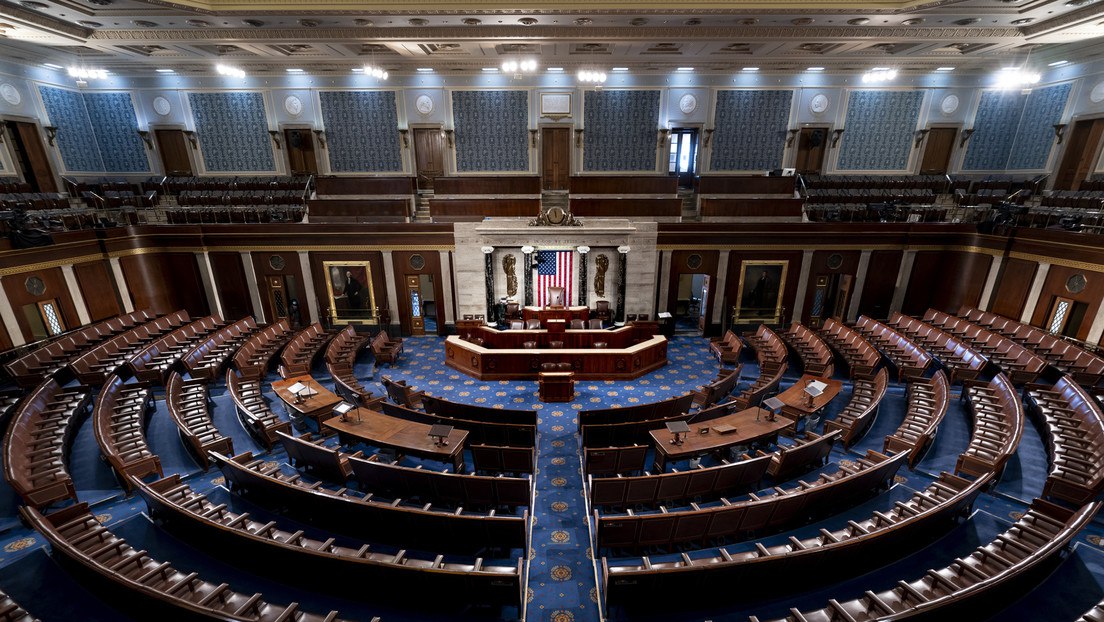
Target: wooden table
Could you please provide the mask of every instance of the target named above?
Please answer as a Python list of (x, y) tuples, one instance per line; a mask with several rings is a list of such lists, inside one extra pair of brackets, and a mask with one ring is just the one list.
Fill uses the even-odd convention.
[[(454, 428), (448, 436), (447, 445), (437, 446), (434, 440), (428, 436), (431, 425), (406, 420), (362, 408), (358, 408), (348, 414), (348, 421), (342, 421), (340, 417), (334, 417), (322, 422), (324, 427), (336, 431), (342, 443), (363, 442), (378, 447), (395, 449), (401, 453), (452, 464), (456, 473), (464, 473), (463, 450), (469, 431)], [(357, 420), (358, 411), (361, 419)]]
[[(671, 443), (674, 434), (662, 428), (649, 431), (656, 448), (654, 466), (655, 473), (663, 473), (667, 460), (677, 460), (699, 456), (736, 445), (748, 444), (753, 442), (776, 438), (779, 431), (793, 425), (793, 420), (783, 416), (776, 417), (775, 421), (768, 420), (772, 413), (764, 409), (754, 407), (710, 420), (690, 423), (691, 431), (683, 435), (683, 442), (677, 446)], [(713, 429), (725, 425), (735, 427), (736, 431), (722, 434)], [(709, 428), (708, 434), (702, 434), (698, 431), (705, 426)]]
[[(795, 419), (800, 419), (815, 413), (825, 406), (838, 395), (842, 387), (842, 381), (829, 378), (824, 378), (810, 374), (805, 374), (792, 386), (775, 396), (785, 404), (782, 409), (783, 414)], [(823, 382), (827, 385), (822, 394), (813, 399), (810, 406), (808, 395), (803, 391), (808, 382), (814, 380)]]
[[(321, 430), (322, 420), (332, 414), (333, 407), (344, 400), (323, 386), (309, 375), (305, 374), (284, 379), (273, 382), (272, 386), (278, 397), (284, 401), (293, 416), (309, 417), (315, 420)], [(287, 389), (296, 383), (300, 382), (310, 388), (311, 396), (301, 399), (294, 393)]]
[(586, 322), (589, 318), (589, 308), (585, 306), (553, 308), (545, 308), (533, 306), (525, 306), (522, 310), (523, 320), (539, 319), (543, 327), (546, 327), (547, 320), (556, 319), (564, 320), (569, 325), (571, 320), (578, 319)]

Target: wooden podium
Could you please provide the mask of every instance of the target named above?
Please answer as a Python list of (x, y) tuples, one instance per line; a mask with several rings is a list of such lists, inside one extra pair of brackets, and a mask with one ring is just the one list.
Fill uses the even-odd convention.
[(553, 371), (549, 372), (541, 371), (538, 376), (539, 390), (539, 399), (543, 402), (571, 402), (574, 397), (574, 373), (570, 371)]

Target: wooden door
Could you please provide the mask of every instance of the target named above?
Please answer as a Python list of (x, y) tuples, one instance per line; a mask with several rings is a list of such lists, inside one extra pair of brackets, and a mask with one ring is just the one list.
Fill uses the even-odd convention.
[(57, 186), (49, 159), (37, 125), (33, 123), (11, 121), (8, 124), (15, 141), (16, 156), (25, 172), (25, 181), (31, 185), (33, 191), (40, 192), (57, 192)]
[(1104, 119), (1076, 121), (1072, 130), (1066, 137), (1067, 145), (1055, 178), (1054, 190), (1077, 190), (1081, 181), (1087, 179), (1097, 161), (1101, 136), (1104, 131)]
[(445, 175), (444, 165), (445, 155), (443, 134), (439, 128), (414, 128), (415, 163), (417, 178), (417, 185), (419, 190), (431, 190), (433, 186), (433, 178)]
[(288, 293), (284, 277), (279, 275), (265, 275), (266, 293), (266, 314), (270, 322), (276, 322), (280, 319), (290, 317), (288, 306)]
[(189, 155), (187, 141), (183, 131), (178, 129), (156, 129), (155, 134), (156, 142), (165, 174), (177, 176), (190, 176), (194, 174)]
[(317, 159), (315, 153), (313, 138), (309, 129), (285, 129), (285, 142), (289, 165), (289, 171), (294, 175), (318, 174)]
[(942, 175), (948, 172), (950, 160), (954, 149), (954, 142), (957, 132), (957, 128), (931, 128), (926, 137), (926, 144), (920, 168), (920, 174), (927, 175)]
[(420, 277), (418, 274), (406, 274), (404, 279), (406, 290), (406, 295), (410, 308), (410, 315), (409, 322), (411, 335), (425, 335), (424, 309), (423, 300), (421, 292)]
[(799, 134), (798, 141), (798, 149), (795, 164), (796, 173), (813, 174), (819, 174), (822, 169), (824, 157), (827, 149), (828, 137), (828, 128), (803, 128)]
[(563, 127), (555, 128), (543, 128), (541, 137), (542, 143), (541, 155), (542, 167), (542, 189), (547, 190), (568, 190), (571, 160), (571, 144), (570, 140), (571, 128)]

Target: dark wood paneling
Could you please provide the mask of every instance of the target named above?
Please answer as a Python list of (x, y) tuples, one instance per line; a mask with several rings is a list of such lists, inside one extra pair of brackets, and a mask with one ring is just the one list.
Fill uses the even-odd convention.
[(817, 174), (821, 172), (826, 151), (830, 140), (829, 128), (802, 128), (797, 138), (798, 148), (795, 160), (795, 168), (798, 173), (812, 173)]
[(526, 199), (444, 199), (438, 198), (429, 200), (431, 217), (436, 222), (446, 222), (479, 221), (488, 216), (499, 217), (515, 217), (536, 216), (541, 204), (540, 198)]
[[(409, 334), (411, 330), (410, 322), (411, 304), (404, 292), (405, 275), (418, 274), (428, 274), (433, 276), (434, 284), (434, 304), (438, 333), (442, 335), (447, 334), (445, 327), (445, 316), (442, 274), (439, 253), (435, 251), (393, 251), (392, 256), (394, 272), (393, 277), (400, 293), (398, 303), (402, 334)], [(410, 258), (416, 254), (421, 255), (424, 260), (424, 266), (420, 269), (413, 268), (410, 264)]]
[(414, 142), (415, 164), (418, 187), (422, 189), (434, 189), (434, 179), (445, 174), (445, 145), (443, 131), (439, 128), (413, 128)]
[(541, 140), (542, 183), (545, 190), (565, 190), (569, 188), (569, 178), (571, 170), (571, 127), (547, 127), (542, 129)]
[[(20, 330), (25, 340), (30, 342), (34, 340), (30, 325), (27, 321), (23, 308), (24, 306), (51, 299), (56, 299), (61, 310), (63, 320), (67, 329), (79, 327), (81, 323), (67, 288), (61, 268), (50, 268), (5, 276), (2, 282), (4, 290), (13, 309)], [(39, 277), (43, 282), (46, 288), (40, 296), (29, 293), (25, 284), (29, 277)]]
[(120, 257), (120, 263), (135, 309), (144, 309), (159, 314), (169, 313), (181, 308), (185, 309), (194, 317), (202, 317), (209, 313), (205, 294), (195, 256), (192, 252), (168, 252), (164, 253), (147, 253)]
[(701, 198), (701, 217), (748, 217), (801, 218), (805, 199), (755, 198)]
[(154, 133), (163, 166), (163, 171), (167, 174), (193, 175), (192, 165), (190, 161), (187, 140), (182, 130), (176, 129), (157, 129)]
[(416, 189), (414, 177), (391, 176), (387, 177), (345, 177), (325, 176), (316, 178), (316, 191), (318, 195), (413, 195)]
[(1004, 262), (996, 285), (990, 311), (1017, 320), (1021, 317), (1026, 299), (1038, 268), (1037, 262), (1013, 258), (1007, 258)]
[(506, 194), (524, 194), (539, 195), (541, 191), (541, 178), (537, 176), (528, 176), (505, 175), (501, 176), (474, 176), (452, 177), (439, 177), (434, 180), (434, 194), (441, 195), (477, 194), (483, 195)]
[(570, 202), (570, 209), (573, 215), (577, 216), (598, 217), (654, 217), (677, 218), (682, 216), (682, 200), (677, 198), (579, 198), (571, 197)]
[(106, 261), (96, 261), (74, 265), (74, 272), (85, 304), (92, 322), (119, 315), (122, 311), (115, 285), (109, 266)]
[[(709, 298), (706, 302), (710, 309), (705, 314), (707, 322), (711, 322), (712, 318), (711, 310), (715, 301), (719, 255), (719, 251), (679, 250), (672, 252), (670, 277), (668, 287), (668, 300), (659, 302), (666, 303), (666, 308), (656, 309), (657, 313), (661, 311), (667, 311), (674, 314), (676, 309), (679, 290), (679, 284), (680, 276), (684, 274), (704, 274), (710, 276), (710, 287)], [(696, 268), (689, 267), (688, 260), (695, 255), (700, 256), (701, 264)]]
[[(856, 275), (861, 255), (861, 251), (851, 250), (832, 251), (828, 250), (819, 250), (814, 252), (810, 264), (809, 281), (804, 302), (801, 321), (805, 322), (809, 320), (815, 293), (816, 277), (823, 275)], [(828, 265), (829, 258), (836, 254), (840, 255), (842, 262), (838, 268), (833, 270)], [(828, 316), (827, 312), (824, 317)]]
[[(1036, 326), (1043, 326), (1047, 319), (1056, 297), (1062, 297), (1087, 305), (1083, 320), (1073, 337), (1080, 340), (1085, 340), (1098, 311), (1104, 302), (1104, 273), (1089, 271), (1057, 265), (1051, 265), (1041, 290), (1032, 318), (1031, 323)], [(1075, 294), (1066, 289), (1066, 283), (1074, 274), (1083, 274), (1086, 279), (1086, 287), (1080, 292)]]
[(16, 136), (16, 149), (31, 173), (26, 181), (31, 184), (33, 189), (39, 192), (57, 192), (57, 185), (43, 141), (37, 125), (33, 123), (21, 122), (10, 122), (9, 124)]
[(678, 178), (665, 175), (639, 175), (625, 176), (603, 175), (588, 175), (584, 176), (571, 176), (570, 181), (570, 194), (664, 194), (675, 195), (678, 190)]
[(287, 154), (289, 166), (289, 171), (293, 174), (315, 174), (319, 171), (313, 137), (309, 129), (301, 129), (291, 128), (285, 130), (285, 147)]
[(253, 309), (250, 291), (240, 253), (236, 252), (210, 252), (209, 256), (221, 305), (226, 318), (240, 318), (253, 315)]
[(795, 187), (796, 177), (792, 176), (785, 177), (777, 176), (753, 175), (736, 176), (732, 175), (702, 175), (698, 183), (698, 191), (702, 194), (793, 194)]
[(920, 174), (927, 175), (946, 174), (948, 170), (950, 159), (954, 149), (957, 128), (931, 128), (927, 136), (920, 170)]
[[(266, 284), (268, 275), (290, 276), (294, 277), (294, 291), (286, 291), (288, 305), (294, 298), (299, 304), (299, 316), (298, 320), (302, 326), (309, 324), (309, 307), (305, 299), (305, 284), (298, 253), (290, 251), (273, 252), (265, 251), (255, 251), (250, 254), (258, 284), (260, 288), (260, 295), (266, 314), (265, 321), (269, 322), (273, 321), (272, 311), (269, 307), (268, 289)], [(273, 256), (279, 256), (283, 261), (283, 268), (278, 270), (272, 267), (271, 262)], [(316, 294), (320, 297), (324, 295), (316, 290)]]
[(879, 319), (886, 319), (889, 314), (889, 309), (896, 286), (896, 282), (903, 253), (899, 250), (874, 250), (871, 254), (869, 266), (861, 294), (859, 308), (859, 314)]
[(903, 313), (911, 315), (922, 315), (929, 307), (955, 314), (961, 305), (977, 306), (985, 283), (992, 258), (984, 254), (955, 251), (919, 251), (916, 255), (902, 308)]
[(336, 223), (407, 222), (410, 216), (411, 204), (409, 199), (307, 199), (310, 221), (318, 223)]

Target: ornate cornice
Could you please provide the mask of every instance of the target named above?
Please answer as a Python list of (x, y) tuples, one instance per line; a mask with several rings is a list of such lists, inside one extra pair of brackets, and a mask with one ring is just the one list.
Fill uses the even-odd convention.
[(37, 11), (28, 9), (7, 0), (0, 0), (0, 17), (23, 23), (34, 27), (41, 28), (60, 35), (83, 40), (92, 34), (93, 30), (62, 20), (58, 19)]
[(1091, 4), (1084, 7), (1064, 13), (1055, 17), (1024, 26), (1021, 30), (1026, 37), (1030, 38), (1040, 36), (1068, 26), (1091, 20), (1097, 20), (1104, 16), (1104, 5)]
[(194, 42), (220, 41), (269, 42), (346, 40), (363, 42), (369, 34), (372, 42), (423, 40), (490, 40), (590, 39), (611, 40), (670, 39), (766, 40), (785, 39), (816, 40), (828, 39), (861, 40), (914, 39), (933, 40), (1002, 40), (1020, 38), (1024, 35), (1016, 28), (920, 27), (735, 26), (727, 27), (663, 27), (644, 30), (632, 27), (520, 26), (505, 25), (463, 29), (454, 27), (394, 28), (308, 28), (262, 29), (237, 28), (227, 29), (178, 29), (98, 30), (91, 37), (89, 42), (142, 41), (162, 42), (167, 41)]

